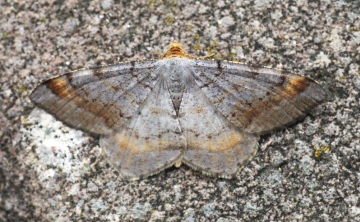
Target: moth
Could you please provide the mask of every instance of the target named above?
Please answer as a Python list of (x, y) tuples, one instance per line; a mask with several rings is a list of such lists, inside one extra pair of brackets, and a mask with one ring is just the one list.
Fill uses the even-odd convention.
[(100, 136), (100, 144), (108, 160), (119, 172), (122, 177), (129, 180), (139, 179), (159, 172), (166, 168), (183, 163), (205, 174), (226, 178), (231, 178), (250, 161), (257, 151), (259, 136), (291, 124), (303, 117), (314, 107), (326, 100), (327, 93), (318, 83), (306, 77), (289, 72), (274, 69), (253, 67), (240, 63), (215, 60), (197, 59), (187, 54), (176, 40), (169, 47), (160, 60), (135, 61), (89, 69), (77, 70), (48, 80), (40, 84), (32, 93), (30, 97), (33, 103), (70, 127)]

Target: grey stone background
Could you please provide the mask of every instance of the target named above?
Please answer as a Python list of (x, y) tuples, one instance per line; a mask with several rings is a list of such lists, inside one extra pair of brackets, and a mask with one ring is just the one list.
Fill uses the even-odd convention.
[[(134, 1), (56, 1), (52, 0), (28, 1), (0, 1), (0, 221), (234, 221), (360, 221), (360, 159), (360, 120), (359, 107), (360, 73), (359, 69), (360, 31), (359, 1), (343, 0), (311, 0), (185, 1), (166, 0)], [(290, 70), (315, 79), (329, 91), (329, 101), (321, 105), (302, 121), (290, 127), (262, 137), (257, 156), (232, 180), (218, 179), (205, 176), (185, 166), (169, 169), (149, 178), (133, 182), (124, 182), (101, 154), (97, 138), (64, 126), (42, 111), (33, 107), (28, 97), (32, 89), (43, 80), (75, 69), (115, 63), (122, 61), (157, 58), (173, 40), (178, 40), (190, 54), (197, 56), (211, 55), (215, 58), (239, 61), (252, 64)], [(318, 157), (315, 153), (315, 149), (322, 151)]]

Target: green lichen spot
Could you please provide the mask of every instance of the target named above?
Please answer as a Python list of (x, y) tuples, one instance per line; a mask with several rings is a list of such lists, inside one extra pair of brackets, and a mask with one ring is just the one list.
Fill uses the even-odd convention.
[(208, 54), (213, 54), (214, 56), (217, 52), (217, 45), (218, 45), (216, 41), (215, 40), (211, 43), (210, 44), (207, 48)]
[(167, 26), (168, 26), (175, 22), (175, 18), (172, 16), (167, 16), (164, 21)]
[(193, 48), (195, 50), (201, 50), (202, 48), (201, 44), (198, 43), (194, 45)]
[(320, 146), (319, 148), (316, 146), (313, 147), (315, 151), (314, 153), (314, 157), (317, 158), (319, 158), (322, 154), (324, 152), (330, 150), (329, 145), (327, 144), (323, 146)]

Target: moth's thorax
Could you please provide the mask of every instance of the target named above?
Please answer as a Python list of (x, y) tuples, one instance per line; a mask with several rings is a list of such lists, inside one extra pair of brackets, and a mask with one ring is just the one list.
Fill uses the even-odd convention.
[(182, 99), (183, 94), (185, 90), (186, 83), (186, 79), (188, 78), (191, 67), (192, 60), (185, 58), (173, 57), (175, 58), (167, 58), (159, 61), (163, 75), (166, 85), (171, 97), (175, 111), (178, 113)]

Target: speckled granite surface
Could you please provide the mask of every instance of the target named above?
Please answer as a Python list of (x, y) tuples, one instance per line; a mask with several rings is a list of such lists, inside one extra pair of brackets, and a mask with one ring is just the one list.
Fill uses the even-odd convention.
[[(360, 221), (360, 94), (360, 14), (358, 1), (310, 1), (304, 0), (288, 1), (260, 0), (238, 1), (138, 1), (134, 2), (96, 1), (85, 3), (78, 1), (0, 1), (0, 221), (165, 221), (259, 221), (263, 220), (284, 221)], [(263, 137), (256, 157), (232, 180), (219, 179), (207, 177), (186, 167), (172, 168), (146, 179), (133, 182), (123, 182), (102, 155), (97, 139), (66, 127), (41, 110), (35, 109), (28, 99), (30, 92), (41, 80), (75, 69), (115, 63), (128, 60), (159, 58), (159, 54), (175, 39), (181, 42), (189, 53), (198, 56), (212, 55), (216, 58), (240, 61), (257, 65), (270, 66), (293, 71), (315, 79), (329, 91), (329, 101), (320, 106), (302, 121), (292, 126)]]

